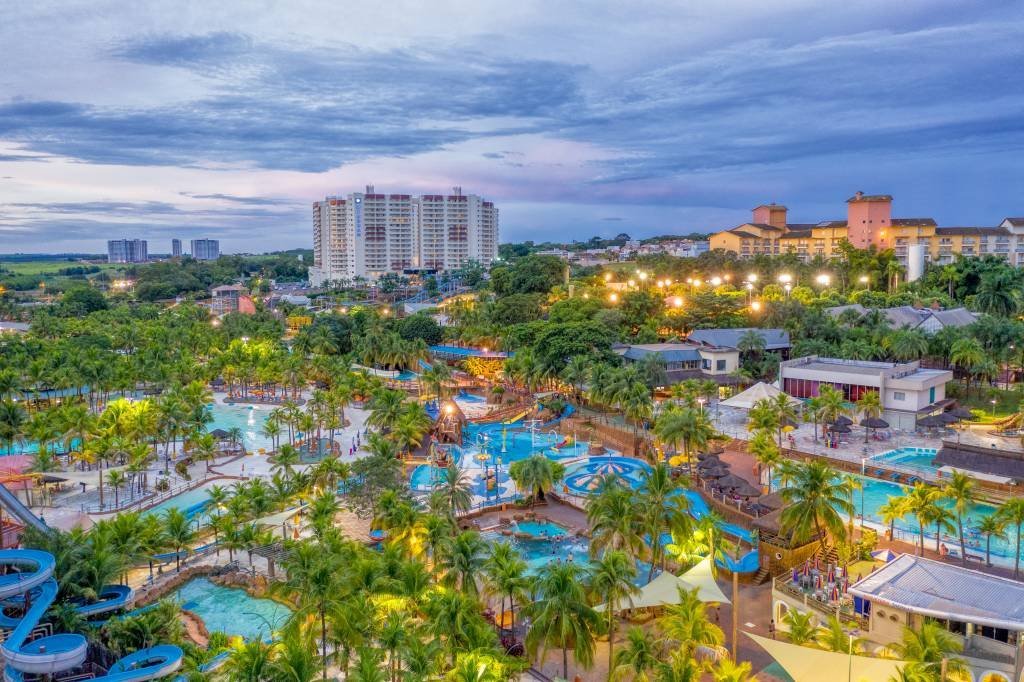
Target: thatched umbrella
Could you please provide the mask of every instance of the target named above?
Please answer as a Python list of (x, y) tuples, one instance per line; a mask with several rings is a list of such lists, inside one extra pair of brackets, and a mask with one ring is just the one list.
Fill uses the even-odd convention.
[(209, 432), (209, 434), (218, 440), (225, 440), (229, 438), (229, 433), (223, 429), (218, 428)]
[(726, 465), (717, 455), (709, 455), (704, 460), (699, 462), (697, 465), (698, 470), (712, 468)]
[(728, 473), (718, 479), (714, 485), (719, 488), (724, 490), (727, 489), (735, 489), (747, 483), (746, 480), (732, 473)]
[(746, 498), (758, 497), (762, 495), (762, 490), (755, 486), (744, 480), (743, 484), (733, 489), (733, 494), (739, 497)]
[(973, 419), (974, 417), (973, 413), (969, 409), (962, 406), (959, 406), (951, 410), (947, 413), (960, 419)]
[(945, 412), (937, 416), (945, 426), (951, 424), (958, 422), (961, 418), (955, 415), (950, 412)]
[(889, 423), (882, 419), (875, 417), (867, 417), (861, 420), (860, 425), (865, 428), (865, 442), (867, 442), (870, 435), (873, 430), (889, 428)]
[(700, 471), (699, 475), (705, 478), (714, 478), (716, 479), (721, 478), (730, 474), (729, 470), (724, 466), (718, 466)]
[(707, 452), (711, 455), (719, 455), (725, 453), (725, 448), (720, 445), (713, 445), (708, 447)]
[(921, 418), (917, 420), (917, 426), (927, 428), (934, 428), (944, 426), (945, 422), (940, 417), (932, 415)]
[(834, 424), (837, 425), (852, 425), (853, 421), (849, 418), (843, 415), (840, 415), (835, 419)]
[(828, 430), (834, 433), (843, 434), (847, 434), (852, 432), (851, 428), (845, 424), (834, 423), (827, 426)]

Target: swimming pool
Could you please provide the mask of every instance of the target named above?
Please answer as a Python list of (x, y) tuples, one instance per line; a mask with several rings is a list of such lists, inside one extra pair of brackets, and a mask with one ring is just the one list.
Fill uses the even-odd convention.
[(262, 638), (269, 639), (272, 632), (282, 626), (292, 612), (287, 607), (272, 600), (254, 598), (242, 589), (219, 586), (204, 578), (196, 578), (185, 583), (174, 595), (183, 608), (201, 617), (209, 632), (219, 631), (246, 639)]
[[(878, 510), (887, 503), (889, 497), (901, 497), (907, 492), (908, 486), (858, 475), (853, 476), (862, 483), (863, 489), (854, 492), (853, 497), (856, 518), (860, 516), (862, 509), (866, 523), (881, 531), (889, 530)], [(983, 559), (985, 554), (986, 538), (976, 529), (982, 519), (996, 512), (996, 507), (983, 503), (973, 503), (964, 518), (965, 541), (967, 554)], [(1012, 566), (1015, 549), (1012, 528), (1005, 539), (991, 538), (991, 555), (993, 563)], [(919, 543), (917, 518), (909, 514), (895, 523), (896, 538), (911, 543)], [(959, 540), (955, 531), (951, 533), (943, 533), (939, 540), (951, 550), (959, 552)], [(933, 526), (924, 528), (925, 546), (930, 549), (935, 549), (936, 530)], [(943, 505), (952, 510), (952, 502), (944, 501)]]
[(515, 532), (531, 536), (523, 539), (548, 539), (559, 538), (568, 535), (568, 530), (562, 526), (549, 521), (535, 521), (526, 520), (515, 522), (514, 527)]
[(932, 463), (938, 451), (934, 448), (925, 448), (906, 446), (875, 455), (868, 462), (878, 462), (884, 464), (892, 464), (920, 471), (924, 473), (936, 474), (939, 468)]
[(171, 509), (178, 509), (185, 513), (187, 517), (191, 518), (203, 512), (209, 501), (209, 489), (218, 483), (210, 483), (169, 498), (144, 512), (144, 514), (159, 514)]
[(248, 450), (253, 451), (263, 448), (269, 452), (272, 448), (272, 440), (260, 434), (272, 407), (261, 405), (254, 405), (214, 403), (209, 406), (212, 420), (208, 427), (210, 431), (217, 429), (229, 430), (236, 427), (241, 430), (243, 443)]
[[(503, 469), (490, 466), (486, 469), (479, 467), (469, 467), (465, 470), (469, 478), (471, 494), (481, 497), (501, 497), (510, 492), (511, 486), (507, 468)], [(436, 486), (445, 483), (447, 479), (446, 468), (426, 464), (416, 466), (410, 476), (410, 488), (415, 492), (429, 492)], [(489, 478), (493, 481), (489, 486), (487, 482)]]

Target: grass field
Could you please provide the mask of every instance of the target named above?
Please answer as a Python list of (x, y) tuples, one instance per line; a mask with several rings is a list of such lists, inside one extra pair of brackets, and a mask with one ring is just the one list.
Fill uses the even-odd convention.
[(0, 268), (18, 275), (54, 275), (62, 269), (71, 267), (96, 265), (103, 270), (109, 270), (116, 271), (123, 270), (127, 267), (122, 264), (94, 264), (75, 261), (60, 260), (44, 261), (5, 261), (0, 258)]

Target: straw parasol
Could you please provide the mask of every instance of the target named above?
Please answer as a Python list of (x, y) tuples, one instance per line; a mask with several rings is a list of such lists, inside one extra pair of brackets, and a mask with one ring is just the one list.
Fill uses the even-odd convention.
[(734, 488), (732, 492), (738, 497), (747, 498), (758, 497), (762, 495), (762, 490), (755, 486), (744, 480), (742, 484)]
[(844, 415), (840, 415), (834, 420), (834, 424), (839, 425), (852, 425), (853, 421), (849, 418)]
[(700, 475), (705, 478), (721, 478), (730, 474), (729, 469), (723, 466), (717, 466), (719, 467), (710, 468), (699, 472)]
[(955, 415), (950, 412), (945, 412), (937, 416), (942, 423), (947, 425), (952, 424), (958, 422), (961, 418)]
[(719, 478), (715, 484), (718, 487), (722, 489), (734, 489), (746, 483), (745, 479), (731, 473), (727, 473), (727, 474)]
[(722, 466), (726, 466), (724, 462), (721, 459), (714, 455), (710, 455), (696, 465), (698, 469), (707, 469)]
[(921, 427), (930, 428), (940, 427), (945, 425), (945, 423), (940, 417), (932, 415), (924, 417), (917, 420), (917, 426)]
[(969, 409), (962, 406), (959, 406), (949, 411), (948, 414), (955, 416), (959, 419), (973, 419), (974, 417), (973, 413)]
[(836, 423), (828, 425), (828, 430), (834, 433), (845, 434), (851, 433), (850, 427), (846, 424)]
[(887, 428), (890, 426), (888, 422), (882, 419), (874, 417), (869, 417), (861, 420), (860, 426), (870, 429), (882, 429)]

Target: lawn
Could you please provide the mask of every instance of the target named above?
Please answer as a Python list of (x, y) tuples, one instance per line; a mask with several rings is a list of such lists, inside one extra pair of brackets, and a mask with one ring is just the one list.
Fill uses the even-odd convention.
[(95, 265), (102, 270), (123, 270), (126, 266), (122, 264), (110, 264), (104, 263), (96, 264), (77, 261), (59, 260), (15, 261), (8, 261), (0, 260), (0, 268), (18, 275), (28, 275), (51, 276), (63, 269), (73, 267), (87, 267)]

